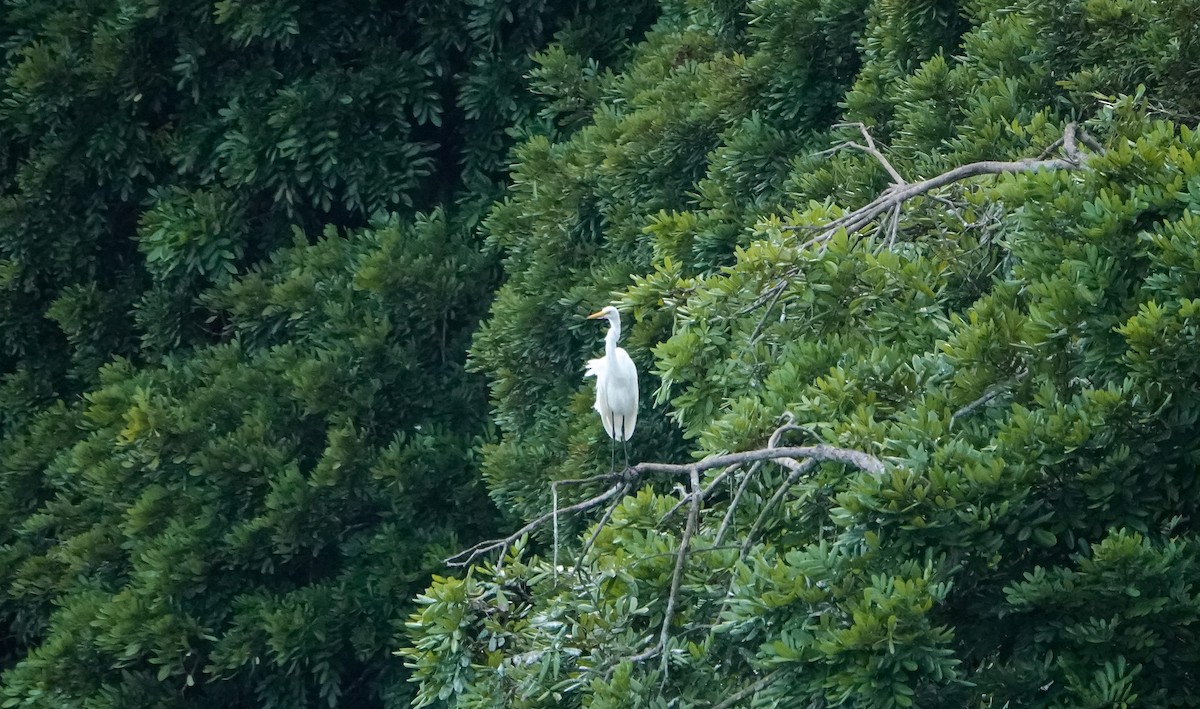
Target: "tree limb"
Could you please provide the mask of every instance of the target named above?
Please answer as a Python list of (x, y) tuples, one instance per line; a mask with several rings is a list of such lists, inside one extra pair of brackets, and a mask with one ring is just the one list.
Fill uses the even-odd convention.
[[(563, 481), (563, 484), (580, 484), (592, 482), (618, 482), (603, 492), (575, 504), (543, 514), (507, 537), (484, 541), (446, 559), (445, 563), (452, 567), (468, 566), (483, 555), (499, 549), (502, 555), (515, 541), (555, 520), (557, 514), (580, 512), (594, 507), (636, 485), (649, 473), (662, 473), (672, 475), (696, 475), (710, 469), (768, 460), (776, 462), (792, 470), (801, 465), (798, 459), (810, 459), (821, 462), (836, 462), (852, 466), (873, 474), (882, 474), (885, 469), (884, 462), (864, 452), (825, 445), (769, 448), (712, 456), (690, 464), (640, 463), (620, 472), (596, 476), (594, 478)], [(701, 500), (707, 493), (702, 490), (692, 494)]]
[[(501, 556), (509, 547), (523, 536), (539, 529), (554, 517), (555, 510), (542, 515), (507, 537), (484, 541), (477, 544), (444, 560), (447, 565), (454, 567), (468, 566), (481, 556), (497, 549), (501, 549)], [(598, 505), (617, 494), (623, 489), (625, 485), (617, 485), (595, 496), (557, 511), (558, 514), (584, 511)]]
[(799, 459), (813, 458), (821, 462), (837, 462), (852, 466), (873, 474), (882, 474), (885, 470), (885, 464), (879, 459), (869, 454), (858, 451), (821, 444), (813, 446), (766, 448), (727, 454), (709, 456), (695, 463), (687, 464), (643, 463), (630, 467), (623, 475), (628, 479), (638, 480), (647, 473), (663, 473), (675, 475), (687, 474), (693, 468), (698, 472), (739, 463), (755, 462), (761, 460), (790, 459), (795, 463)]
[[(904, 182), (896, 172), (892, 179), (900, 179), (868, 204), (845, 214), (822, 227), (821, 233), (803, 244), (801, 248), (826, 242), (842, 229), (851, 234), (858, 232), (885, 212), (893, 211), (898, 217), (900, 205), (910, 199), (950, 184), (976, 176), (1049, 170), (1075, 170), (1085, 167), (1085, 157), (1079, 153), (1076, 137), (1079, 132), (1077, 125), (1073, 122), (1066, 125), (1063, 136), (1051, 149), (1061, 144), (1063, 156), (1054, 158), (1029, 158), (1012, 161), (982, 161), (963, 165), (931, 178), (913, 183)], [(872, 149), (875, 143), (869, 142), (867, 147), (849, 141), (836, 148), (854, 147), (870, 154), (887, 167), (891, 167), (878, 149)], [(1091, 149), (1099, 153), (1103, 151), (1101, 146), (1084, 132), (1081, 141)], [(784, 228), (791, 230), (809, 229), (813, 227), (795, 225)], [(895, 172), (893, 167), (888, 173)], [(893, 235), (888, 241), (894, 241)]]

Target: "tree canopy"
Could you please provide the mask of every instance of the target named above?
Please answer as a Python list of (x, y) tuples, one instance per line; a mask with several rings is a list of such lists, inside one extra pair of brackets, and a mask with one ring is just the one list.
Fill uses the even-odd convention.
[(477, 449), (490, 436), (483, 379), (463, 369), (467, 345), (499, 276), (495, 257), (483, 250), (473, 228), (500, 191), (510, 145), (537, 124), (539, 99), (524, 86), (534, 54), (552, 41), (598, 69), (620, 59), (658, 10), (653, 4), (536, 3), (114, 2), (18, 2), (5, 6), (0, 27), (0, 623), (0, 705), (49, 707), (250, 706), (407, 706), (411, 691), (401, 659), (393, 658), (413, 596), (456, 547), (491, 530), (497, 516), (478, 481)]
[[(509, 195), (485, 221), (491, 239), (504, 249), (505, 281), (471, 349), (474, 363), (488, 376), (502, 438), (484, 450), (484, 472), (494, 500), (530, 520), (556, 506), (586, 508), (480, 559), (462, 576), (439, 578), (421, 598), (407, 655), (421, 685), (420, 703), (462, 706), (1184, 706), (1196, 703), (1196, 427), (1200, 380), (1188, 352), (1196, 346), (1198, 141), (1194, 126), (1195, 6), (1148, 2), (885, 2), (759, 0), (747, 3), (695, 3), (666, 12), (623, 71), (602, 79), (591, 118), (567, 138), (533, 138), (518, 148)], [(567, 339), (546, 324), (577, 322), (585, 307), (611, 293), (637, 318), (626, 343), (655, 396), (635, 442), (639, 460), (677, 463), (607, 476), (601, 434), (578, 370), (598, 336), (575, 327)], [(754, 463), (709, 456), (777, 447), (800, 452)]]
[[(1200, 705), (1200, 538), (1198, 534), (1200, 251), (1200, 3), (1195, 0), (722, 0), (361, 3), (23, 0), (5, 5), (0, 41), (0, 706), (53, 708), (228, 707), (1159, 707)], [(621, 307), (643, 397), (629, 468), (614, 470), (583, 364), (601, 350), (602, 328), (583, 316), (611, 302)]]

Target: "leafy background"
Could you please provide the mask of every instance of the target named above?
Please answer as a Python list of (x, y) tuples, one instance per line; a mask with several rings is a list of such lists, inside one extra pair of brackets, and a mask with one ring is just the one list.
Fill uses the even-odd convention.
[[(1199, 3), (1144, 0), (690, 0), (686, 2), (240, 3), (8, 2), (0, 32), (0, 694), (6, 707), (552, 706), (717, 706), (745, 687), (744, 706), (1193, 706), (1198, 699), (1196, 481), (1200, 372), (1193, 363), (1200, 309)], [(611, 300), (621, 304), (644, 396), (632, 457), (668, 463), (762, 446), (785, 411), (806, 429), (789, 440), (859, 449), (888, 461), (883, 476), (825, 463), (769, 504), (788, 471), (764, 465), (719, 540), (727, 496), (702, 514), (663, 661), (632, 661), (658, 638), (683, 525), (672, 478), (654, 478), (622, 500), (581, 559), (599, 516), (563, 519), (557, 541), (545, 533), (471, 569), (446, 576), (445, 556), (548, 511), (551, 482), (607, 472), (608, 448), (581, 371), (602, 336), (582, 315)], [(877, 161), (855, 150), (823, 151), (860, 134), (843, 122), (862, 122), (910, 182), (977, 160), (1037, 157), (1076, 121), (1102, 144), (1082, 169), (975, 178), (906, 203), (889, 248), (886, 225), (809, 246), (809, 230), (873, 199), (890, 180)]]

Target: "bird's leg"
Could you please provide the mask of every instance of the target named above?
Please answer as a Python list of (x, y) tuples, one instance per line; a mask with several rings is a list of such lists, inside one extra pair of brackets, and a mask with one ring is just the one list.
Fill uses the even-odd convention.
[(615, 472), (615, 438), (610, 438), (610, 476)]
[(625, 470), (628, 470), (630, 466), (628, 450), (628, 442), (626, 433), (624, 429), (624, 417), (622, 417), (621, 436), (623, 445), (625, 461)]

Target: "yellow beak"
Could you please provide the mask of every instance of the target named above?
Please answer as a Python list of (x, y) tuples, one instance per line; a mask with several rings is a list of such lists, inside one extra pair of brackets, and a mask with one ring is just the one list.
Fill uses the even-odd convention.
[(603, 317), (604, 315), (603, 311), (597, 311), (587, 316), (587, 319), (597, 319)]

